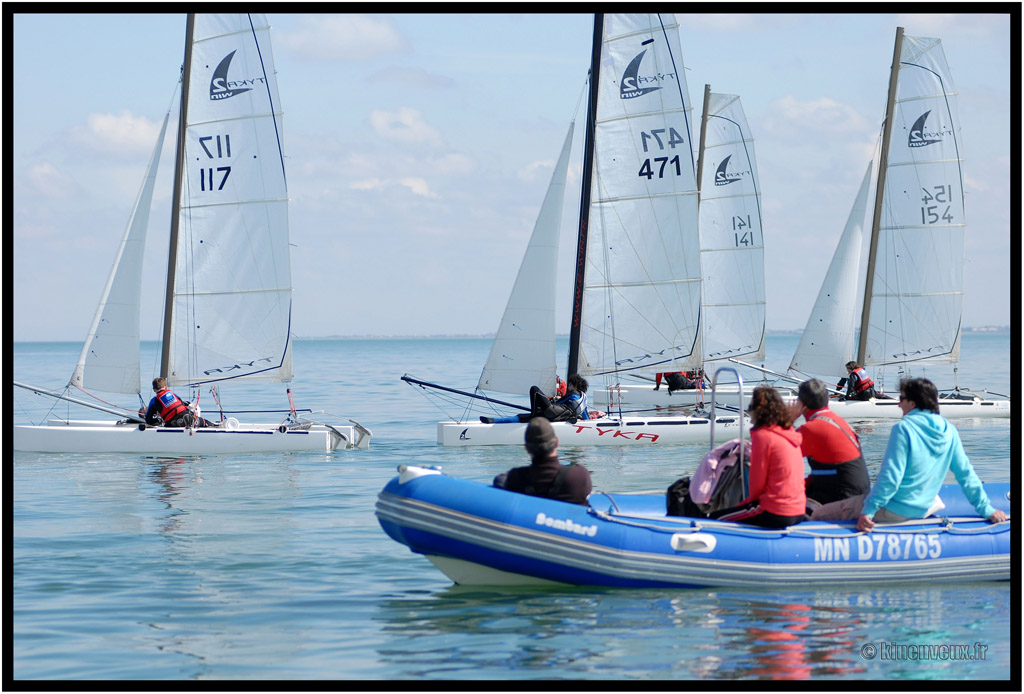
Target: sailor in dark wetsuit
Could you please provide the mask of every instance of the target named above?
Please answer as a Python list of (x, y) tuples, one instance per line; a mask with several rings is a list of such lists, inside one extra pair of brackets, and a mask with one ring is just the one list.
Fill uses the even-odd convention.
[(528, 422), (534, 418), (540, 416), (552, 421), (569, 421), (586, 420), (590, 419), (586, 394), (588, 387), (587, 381), (577, 373), (569, 376), (565, 395), (556, 399), (549, 398), (538, 386), (532, 386), (530, 390), (530, 397), (531, 409), (529, 413), (494, 418), (487, 416), (481, 416), (480, 421), (484, 423), (521, 423)]
[(791, 413), (795, 418), (803, 415), (807, 423), (797, 429), (802, 435), (801, 450), (811, 468), (811, 474), (807, 481), (806, 494), (808, 498), (823, 504), (867, 493), (870, 489), (870, 480), (857, 436), (847, 422), (828, 408), (829, 395), (826, 385), (816, 378), (800, 383), (797, 401), (792, 407)]
[(563, 465), (559, 462), (557, 452), (558, 440), (548, 419), (544, 417), (536, 417), (528, 423), (525, 434), (525, 446), (532, 459), (531, 465), (514, 468), (495, 477), (493, 485), (511, 491), (583, 505), (587, 505), (587, 497), (593, 488), (589, 471), (583, 466), (574, 464)]

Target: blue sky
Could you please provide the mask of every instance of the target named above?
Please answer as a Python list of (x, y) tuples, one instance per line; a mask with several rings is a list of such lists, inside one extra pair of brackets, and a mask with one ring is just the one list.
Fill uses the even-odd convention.
[[(306, 15), (269, 13), (283, 110), (293, 252), (294, 331), (298, 336), (478, 334), (495, 331), (569, 122), (577, 112), (589, 62), (593, 15)], [(741, 96), (753, 135), (763, 194), (769, 329), (800, 329), (805, 323), (875, 144), (884, 106), (895, 31), (941, 38), (960, 95), (966, 178), (968, 227), (964, 326), (1010, 325), (1010, 262), (1011, 184), (1011, 62), (1009, 14), (785, 14), (677, 15), (691, 99), (698, 104), (704, 86)], [(14, 340), (84, 340), (183, 61), (185, 15), (34, 15), (14, 16), (13, 55), (14, 123), (7, 179), (13, 186)], [(158, 337), (171, 181), (165, 166), (151, 219), (142, 336)], [(572, 257), (566, 240), (560, 258), (560, 319), (568, 326)], [(568, 193), (566, 219), (574, 223), (574, 203)]]

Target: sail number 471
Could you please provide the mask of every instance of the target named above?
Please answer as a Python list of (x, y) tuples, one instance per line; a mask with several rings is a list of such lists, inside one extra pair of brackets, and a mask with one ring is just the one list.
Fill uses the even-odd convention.
[[(685, 144), (685, 139), (672, 127), (640, 132), (643, 151), (647, 152), (656, 145), (657, 150), (665, 150), (666, 146), (673, 149), (678, 145)], [(657, 157), (645, 159), (639, 171), (638, 176), (645, 177), (650, 181), (655, 175), (659, 178), (664, 178), (666, 167), (669, 167), (669, 173), (674, 172), (676, 176), (681, 175), (681, 164), (680, 159), (678, 155), (671, 157)]]

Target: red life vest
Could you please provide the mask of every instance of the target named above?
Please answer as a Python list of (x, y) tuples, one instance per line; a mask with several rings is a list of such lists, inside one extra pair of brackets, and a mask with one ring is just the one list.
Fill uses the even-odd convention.
[(873, 380), (870, 378), (865, 369), (859, 368), (852, 371), (851, 374), (855, 374), (859, 380), (855, 392), (859, 393), (864, 391), (874, 385)]
[(166, 424), (169, 424), (187, 411), (188, 407), (178, 396), (169, 389), (165, 389), (160, 391), (156, 394), (156, 398), (160, 406), (160, 416)]

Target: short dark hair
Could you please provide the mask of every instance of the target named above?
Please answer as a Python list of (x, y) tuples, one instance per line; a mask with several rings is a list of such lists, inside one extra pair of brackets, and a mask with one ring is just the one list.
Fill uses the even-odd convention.
[(770, 386), (759, 386), (754, 389), (749, 410), (751, 422), (754, 427), (767, 426), (774, 424), (784, 428), (790, 427), (791, 421), (788, 409), (778, 391)]
[(797, 399), (807, 407), (812, 410), (820, 409), (826, 406), (829, 401), (829, 395), (827, 387), (824, 382), (818, 379), (810, 379), (799, 384)]
[(567, 380), (567, 387), (575, 390), (581, 393), (586, 393), (588, 386), (588, 382), (581, 376), (578, 373), (570, 374)]
[(154, 391), (158, 391), (163, 390), (166, 386), (166, 380), (162, 377), (155, 377), (152, 382), (152, 387)]
[(923, 378), (910, 378), (900, 380), (900, 393), (903, 398), (914, 402), (917, 409), (927, 410), (939, 415), (938, 392), (936, 387), (930, 380)]

